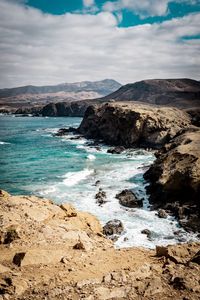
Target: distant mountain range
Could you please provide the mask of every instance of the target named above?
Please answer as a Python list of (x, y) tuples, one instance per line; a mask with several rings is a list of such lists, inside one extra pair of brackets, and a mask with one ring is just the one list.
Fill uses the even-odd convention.
[(152, 80), (146, 80), (130, 84), (125, 85), (121, 87), (116, 91), (101, 99), (102, 102), (107, 101), (112, 99), (116, 101), (136, 101), (160, 105), (174, 106), (182, 108), (190, 108), (196, 106), (200, 106), (200, 82), (195, 80), (189, 79), (154, 79)]
[(13, 107), (13, 111), (18, 107), (17, 113), (37, 113), (46, 116), (82, 116), (89, 105), (102, 103), (110, 101), (133, 101), (159, 105), (180, 107), (178, 108), (193, 110), (193, 113), (196, 117), (196, 111), (200, 112), (200, 82), (195, 80), (183, 78), (184, 79), (157, 79), (145, 80), (134, 83), (127, 84), (123, 86), (119, 83), (113, 80), (108, 79), (96, 82), (83, 82), (71, 84), (63, 84), (54, 86), (36, 87), (31, 86), (11, 89), (0, 90), (0, 110), (1, 110)]
[(114, 80), (110, 79), (105, 79), (105, 80), (93, 82), (87, 81), (72, 83), (65, 83), (56, 85), (48, 86), (32, 86), (32, 85), (13, 88), (5, 89), (0, 89), (0, 106), (8, 106), (18, 108), (24, 106), (44, 105), (52, 102), (69, 101), (73, 101), (85, 99), (90, 99), (102, 97), (107, 95), (115, 91), (121, 87), (121, 84)]

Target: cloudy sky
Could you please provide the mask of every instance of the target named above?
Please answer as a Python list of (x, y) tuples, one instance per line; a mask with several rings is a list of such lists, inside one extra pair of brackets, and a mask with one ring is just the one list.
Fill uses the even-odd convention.
[(94, 81), (112, 77), (122, 83), (134, 82), (139, 80), (153, 78), (169, 78), (188, 77), (200, 80), (200, 0), (114, 0), (110, 1), (96, 0), (0, 0), (0, 88), (4, 88), (31, 84), (40, 85), (89, 80)]

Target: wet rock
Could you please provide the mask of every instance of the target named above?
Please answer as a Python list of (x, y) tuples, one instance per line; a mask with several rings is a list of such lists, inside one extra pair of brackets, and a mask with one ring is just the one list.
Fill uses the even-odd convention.
[(104, 191), (100, 188), (99, 187), (99, 192), (95, 195), (96, 203), (100, 204), (98, 205), (100, 206), (107, 202), (106, 199), (106, 192)]
[(121, 221), (116, 219), (113, 220), (110, 221), (109, 220), (103, 228), (103, 233), (107, 236), (116, 235), (114, 234), (119, 235), (123, 232), (124, 228), (124, 227)]
[(107, 153), (116, 154), (120, 154), (125, 151), (125, 147), (121, 146), (116, 146), (118, 147), (111, 148), (107, 150)]
[(151, 232), (149, 229), (145, 229), (141, 231), (141, 233), (147, 235), (148, 238), (150, 238), (152, 233)]
[(164, 209), (159, 209), (157, 214), (159, 218), (167, 218), (168, 216), (168, 215)]
[(143, 201), (136, 198), (135, 194), (130, 190), (126, 190), (128, 189), (124, 190), (118, 194), (116, 196), (117, 199), (119, 199), (119, 203), (124, 206), (126, 207), (133, 208), (142, 207), (143, 205)]
[(72, 127), (68, 127), (70, 128), (63, 128), (59, 129), (57, 133), (54, 134), (54, 136), (63, 136), (68, 134), (69, 133), (76, 133), (77, 131), (77, 129)]
[(100, 184), (100, 180), (97, 180), (94, 185), (97, 186)]

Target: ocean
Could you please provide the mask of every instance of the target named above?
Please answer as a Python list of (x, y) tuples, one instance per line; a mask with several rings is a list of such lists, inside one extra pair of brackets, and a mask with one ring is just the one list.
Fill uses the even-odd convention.
[[(155, 211), (151, 210), (145, 190), (146, 183), (143, 178), (144, 172), (155, 159), (153, 152), (137, 149), (128, 150), (121, 154), (112, 154), (106, 153), (109, 147), (102, 144), (98, 150), (91, 142), (83, 138), (73, 140), (73, 134), (57, 138), (53, 134), (63, 127), (78, 127), (82, 118), (60, 118), (0, 116), (0, 188), (6, 190), (14, 195), (23, 194), (32, 194), (50, 199), (57, 203), (69, 202), (80, 210), (89, 212), (98, 217), (102, 225), (113, 219), (118, 219), (122, 221), (125, 231), (115, 243), (116, 247), (122, 247), (141, 246), (154, 249), (155, 245), (163, 245), (196, 240), (196, 236), (186, 232), (180, 227), (175, 219), (170, 216), (166, 219), (162, 219), (157, 216)], [(144, 207), (133, 209), (122, 207), (114, 196), (125, 189), (132, 189), (139, 198), (144, 200)], [(95, 196), (100, 187), (106, 192), (108, 202), (101, 206), (96, 203)], [(149, 229), (152, 233), (151, 239), (140, 232), (144, 229)], [(180, 230), (179, 236), (175, 233)], [(99, 181), (98, 185), (94, 184)]]

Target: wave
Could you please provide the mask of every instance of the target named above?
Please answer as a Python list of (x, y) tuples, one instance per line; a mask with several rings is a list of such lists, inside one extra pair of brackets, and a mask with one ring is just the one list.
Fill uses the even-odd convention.
[(85, 179), (90, 175), (94, 173), (94, 171), (93, 169), (89, 169), (87, 168), (81, 171), (75, 172), (69, 172), (67, 173), (63, 176), (61, 177), (66, 178), (63, 181), (63, 183), (67, 186), (71, 186), (75, 185), (81, 181)]
[(0, 141), (0, 145), (9, 144), (10, 144), (12, 143)]

